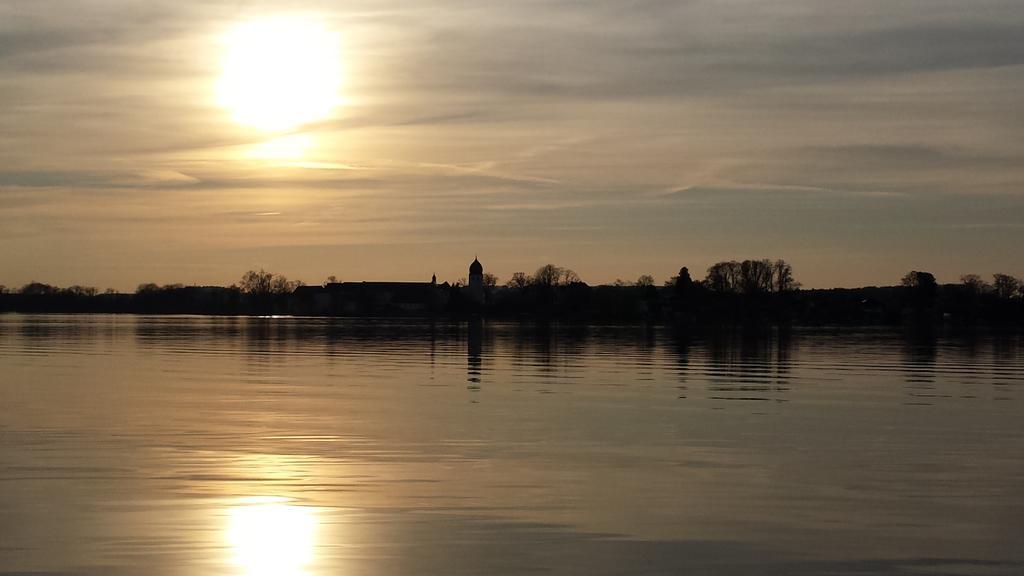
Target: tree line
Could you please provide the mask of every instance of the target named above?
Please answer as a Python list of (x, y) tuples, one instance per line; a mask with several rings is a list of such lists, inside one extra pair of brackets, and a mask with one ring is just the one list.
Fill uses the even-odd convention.
[[(451, 315), (484, 314), (499, 317), (530, 316), (586, 320), (647, 321), (681, 323), (790, 322), (813, 324), (872, 324), (945, 321), (1024, 324), (1024, 280), (1001, 272), (988, 281), (975, 274), (965, 274), (958, 283), (940, 284), (931, 273), (913, 270), (901, 278), (898, 285), (849, 289), (802, 290), (791, 265), (784, 260), (752, 259), (718, 262), (707, 268), (703, 278), (695, 281), (686, 266), (659, 287), (651, 275), (642, 275), (633, 281), (618, 280), (608, 285), (589, 286), (574, 270), (548, 263), (532, 273), (516, 272), (503, 284), (492, 274), (485, 275), (485, 300), (469, 299), (463, 290), (464, 280), (437, 290), (450, 290), (444, 309), (432, 312)], [(246, 314), (289, 313), (294, 292), (305, 284), (262, 269), (247, 271), (238, 282), (226, 287), (144, 283), (131, 295), (79, 285), (62, 288), (34, 281), (12, 291), (0, 285), (0, 311), (51, 312), (104, 312)], [(325, 285), (338, 279), (331, 276)]]

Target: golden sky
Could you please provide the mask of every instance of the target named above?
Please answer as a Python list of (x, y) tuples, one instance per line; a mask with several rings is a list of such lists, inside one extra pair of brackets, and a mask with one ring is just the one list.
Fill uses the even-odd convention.
[(651, 273), (660, 282), (685, 264), (698, 276), (715, 260), (770, 257), (790, 260), (804, 286), (891, 284), (911, 268), (933, 271), (941, 281), (954, 281), (962, 272), (1021, 274), (1020, 246), (1024, 224), (1024, 6), (1017, 0), (935, 0), (521, 1), (228, 1), (14, 0), (0, 4), (0, 284), (17, 287), (31, 280), (132, 289), (141, 282), (229, 284), (255, 266), (317, 284), (330, 274), (348, 280), (458, 279), (476, 254), (500, 279), (551, 262), (572, 268), (592, 284)]

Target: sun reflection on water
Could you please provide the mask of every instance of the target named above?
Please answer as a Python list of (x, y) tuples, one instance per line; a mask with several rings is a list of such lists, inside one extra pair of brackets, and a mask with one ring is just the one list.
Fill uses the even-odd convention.
[(247, 576), (303, 576), (308, 574), (306, 569), (314, 559), (315, 537), (318, 522), (313, 508), (294, 505), (281, 498), (248, 499), (244, 504), (229, 509), (226, 536), (232, 551), (232, 561)]

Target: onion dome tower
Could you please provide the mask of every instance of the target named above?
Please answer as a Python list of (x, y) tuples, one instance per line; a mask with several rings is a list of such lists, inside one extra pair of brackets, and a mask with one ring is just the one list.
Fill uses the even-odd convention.
[(483, 289), (484, 284), (483, 279), (483, 267), (479, 260), (475, 257), (469, 268), (469, 275), (468, 280), (470, 288), (474, 288)]

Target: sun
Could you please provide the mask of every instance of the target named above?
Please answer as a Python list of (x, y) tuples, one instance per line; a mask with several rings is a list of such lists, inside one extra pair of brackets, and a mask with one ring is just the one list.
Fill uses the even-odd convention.
[(283, 17), (242, 23), (226, 35), (222, 74), (218, 84), (218, 101), (239, 123), (268, 131), (286, 130), (329, 117), (339, 103), (342, 72), (339, 35), (313, 18)]

